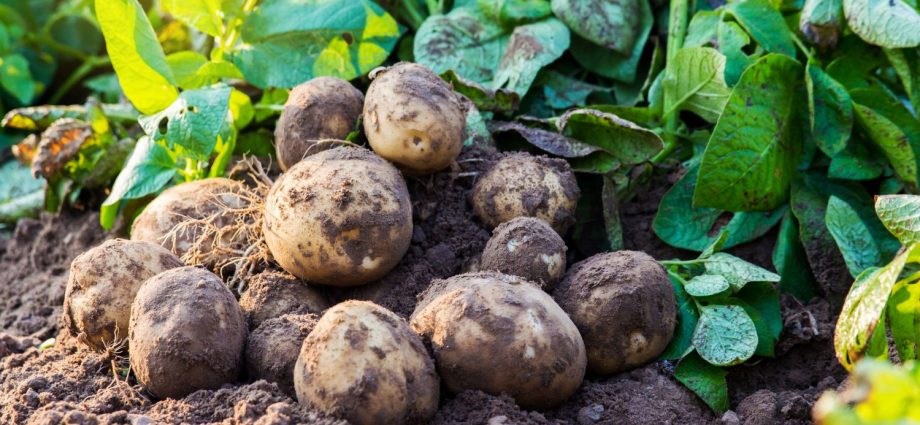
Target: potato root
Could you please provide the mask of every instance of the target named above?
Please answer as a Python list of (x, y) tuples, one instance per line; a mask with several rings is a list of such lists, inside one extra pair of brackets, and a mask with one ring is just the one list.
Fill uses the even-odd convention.
[(549, 291), (562, 278), (566, 268), (566, 245), (560, 236), (543, 220), (529, 217), (518, 217), (496, 227), (483, 252), (480, 265), (481, 270), (493, 271), (522, 277), (526, 280), (539, 283), (542, 289)]

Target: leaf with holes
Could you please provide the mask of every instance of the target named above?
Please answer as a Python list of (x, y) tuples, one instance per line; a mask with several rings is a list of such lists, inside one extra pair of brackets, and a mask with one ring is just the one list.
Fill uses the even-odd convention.
[[(139, 120), (142, 127), (148, 135), (157, 139), (163, 136), (169, 147), (178, 146), (183, 147), (185, 155), (200, 160), (206, 160), (216, 146), (218, 137), (227, 122), (231, 89), (225, 86), (218, 87), (184, 91), (174, 103), (160, 113), (143, 117)], [(160, 133), (160, 129), (165, 125), (166, 133)]]

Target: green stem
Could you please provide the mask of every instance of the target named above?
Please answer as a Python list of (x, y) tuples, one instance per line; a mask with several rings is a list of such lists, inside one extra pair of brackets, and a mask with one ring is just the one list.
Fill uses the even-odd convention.
[[(238, 40), (240, 34), (238, 30), (243, 21), (240, 17), (233, 21), (234, 22), (228, 24), (227, 29), (228, 31), (226, 35), (221, 38), (219, 46), (221, 48), (220, 55), (222, 59), (223, 52), (228, 51), (235, 45)], [(258, 3), (259, 0), (246, 0), (242, 8), (243, 14), (245, 14), (252, 11)]]
[(61, 99), (73, 86), (84, 78), (97, 67), (110, 64), (110, 59), (107, 57), (92, 57), (87, 59), (59, 86), (53, 95), (49, 99), (48, 104), (57, 104)]
[(410, 15), (406, 17), (409, 25), (412, 26), (413, 30), (417, 30), (421, 25), (424, 21), (424, 16), (421, 11), (417, 8), (414, 0), (407, 0), (403, 3), (405, 8), (404, 10)]
[(811, 50), (807, 48), (801, 40), (794, 34), (792, 34), (792, 38), (797, 47), (801, 50), (804, 55), (811, 61), (813, 60), (813, 56)]
[[(667, 43), (665, 78), (675, 78), (674, 66), (674, 60), (678, 52), (682, 47), (687, 30), (688, 20), (689, 0), (673, 0), (670, 5), (670, 13)], [(675, 149), (678, 141), (676, 134), (678, 123), (678, 115), (675, 110), (664, 117), (664, 148), (656, 158), (662, 153), (669, 154)], [(665, 110), (671, 110), (668, 103), (674, 99), (672, 84), (664, 84)]]

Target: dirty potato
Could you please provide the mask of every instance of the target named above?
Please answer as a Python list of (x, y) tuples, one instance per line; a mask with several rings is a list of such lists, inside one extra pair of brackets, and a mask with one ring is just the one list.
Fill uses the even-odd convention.
[(563, 276), (566, 266), (566, 245), (560, 236), (543, 220), (529, 217), (518, 217), (496, 227), (483, 252), (480, 265), (480, 269), (519, 276), (531, 282), (539, 283), (544, 290), (549, 291)]
[(248, 285), (239, 300), (240, 305), (249, 322), (250, 329), (255, 329), (268, 320), (288, 314), (303, 314), (308, 313), (319, 314), (330, 306), (327, 298), (318, 288), (309, 286), (295, 277), (287, 273), (268, 270), (261, 273), (249, 280)]
[(319, 316), (312, 314), (287, 314), (282, 316), (267, 320), (249, 335), (246, 351), (246, 365), (249, 378), (254, 381), (261, 379), (275, 383), (287, 394), (292, 397), (296, 397), (294, 389), (294, 369), (304, 340), (314, 328)]

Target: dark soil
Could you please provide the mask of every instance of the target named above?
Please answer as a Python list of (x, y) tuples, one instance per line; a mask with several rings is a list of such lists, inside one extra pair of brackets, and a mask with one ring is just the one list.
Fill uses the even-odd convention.
[[(116, 378), (111, 368), (124, 363), (87, 350), (62, 330), (60, 315), (70, 260), (108, 237), (99, 227), (96, 213), (68, 213), (19, 222), (11, 240), (0, 242), (0, 424), (30, 424), (74, 423), (91, 424), (213, 423), (236, 424), (328, 424), (337, 423), (299, 405), (274, 384), (237, 382), (212, 391), (199, 391), (181, 399), (153, 402), (132, 379)], [(791, 299), (783, 298), (785, 329), (777, 348), (778, 357), (731, 369), (728, 375), (732, 410), (718, 419), (697, 398), (671, 377), (672, 364), (656, 363), (608, 378), (588, 377), (577, 393), (559, 408), (542, 412), (523, 411), (507, 396), (497, 397), (474, 391), (443, 397), (434, 424), (738, 424), (807, 423), (811, 404), (824, 389), (836, 387), (846, 377), (833, 356), (832, 331), (837, 312), (821, 299), (804, 306)], [(431, 280), (477, 269), (478, 257), (491, 233), (472, 217), (466, 198), (476, 176), (499, 157), (493, 152), (471, 149), (462, 153), (456, 169), (408, 182), (413, 201), (415, 228), (409, 252), (391, 273), (380, 281), (356, 290), (335, 292), (334, 301), (355, 297), (371, 299), (407, 318), (414, 308), (417, 294), (426, 289)], [(632, 200), (620, 206), (627, 249), (644, 250), (657, 259), (692, 258), (696, 254), (671, 248), (655, 238), (650, 226), (659, 199), (670, 185), (667, 172), (661, 172)], [(735, 254), (769, 268), (773, 235), (731, 250)], [(37, 345), (51, 337), (58, 337), (54, 347), (39, 351)]]

